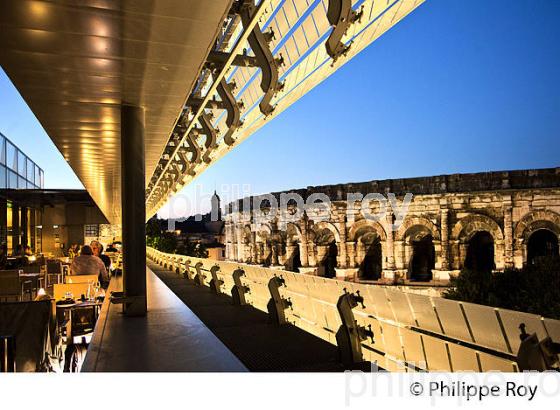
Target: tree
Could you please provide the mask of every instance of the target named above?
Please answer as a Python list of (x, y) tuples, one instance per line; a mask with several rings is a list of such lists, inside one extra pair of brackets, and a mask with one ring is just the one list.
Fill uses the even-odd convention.
[(538, 263), (519, 269), (507, 269), (502, 272), (478, 272), (471, 270), (463, 270), (457, 277), (450, 279), (450, 288), (442, 295), (446, 298), (537, 314), (550, 318), (560, 319), (560, 259), (556, 257), (541, 259)]
[(160, 220), (155, 218), (150, 218), (146, 224), (146, 236), (152, 238), (160, 236), (162, 232), (161, 227)]

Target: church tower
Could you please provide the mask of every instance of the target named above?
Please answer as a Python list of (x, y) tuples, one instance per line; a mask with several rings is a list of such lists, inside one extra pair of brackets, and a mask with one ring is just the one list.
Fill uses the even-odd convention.
[(215, 191), (211, 199), (211, 221), (219, 221), (222, 219), (221, 208), (221, 200), (216, 191)]

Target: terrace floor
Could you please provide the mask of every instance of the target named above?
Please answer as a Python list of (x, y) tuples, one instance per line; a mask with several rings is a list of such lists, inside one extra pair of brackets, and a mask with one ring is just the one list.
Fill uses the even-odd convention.
[[(148, 313), (145, 317), (123, 317), (121, 305), (112, 305), (106, 297), (81, 372), (145, 372), (149, 371), (170, 372), (174, 371), (187, 372), (238, 372), (247, 370), (243, 365), (191, 310), (176, 297), (153, 272), (147, 269)], [(109, 291), (122, 289), (121, 277), (112, 278)]]

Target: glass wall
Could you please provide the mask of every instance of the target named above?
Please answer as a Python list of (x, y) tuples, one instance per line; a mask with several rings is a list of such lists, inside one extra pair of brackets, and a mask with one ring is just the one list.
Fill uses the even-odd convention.
[(13, 144), (0, 132), (0, 189), (4, 188), (17, 189), (39, 189), (43, 188), (43, 170), (40, 168), (29, 158)]
[[(10, 193), (6, 192), (0, 197), (0, 246), (5, 246), (9, 255), (15, 255), (20, 256), (24, 251), (26, 246), (30, 246), (33, 252), (40, 252), (42, 243), (40, 226), (41, 216), (41, 211), (20, 203), (14, 202), (10, 197)], [(43, 170), (40, 168), (0, 132), (0, 190), (11, 189), (43, 189)]]

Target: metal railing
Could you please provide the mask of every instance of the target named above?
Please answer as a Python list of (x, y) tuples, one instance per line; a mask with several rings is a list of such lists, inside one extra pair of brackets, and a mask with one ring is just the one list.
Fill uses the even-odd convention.
[[(341, 361), (348, 363), (369, 361), (388, 371), (492, 371), (515, 372), (528, 367), (518, 365), (522, 333), (536, 336), (534, 347), (540, 353), (539, 341), (555, 344), (560, 343), (560, 321), (532, 314), (395, 290), (389, 286), (369, 285), (341, 281), (252, 265), (169, 254), (148, 247), (147, 256), (162, 266), (212, 289), (217, 293), (230, 295), (237, 304), (248, 304), (268, 313), (280, 324), (290, 323), (339, 347)], [(545, 370), (536, 365), (530, 368)]]

